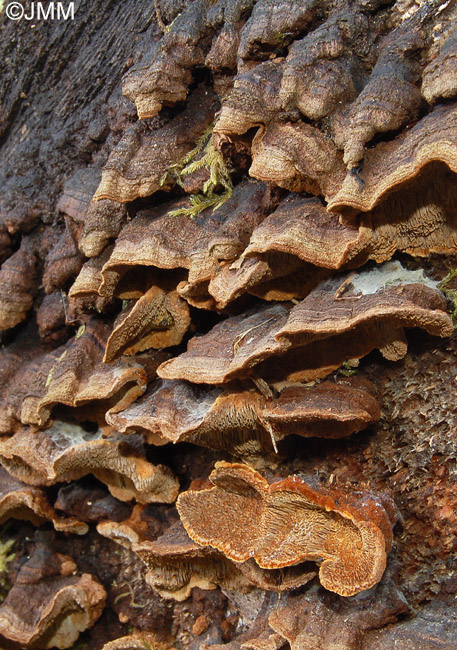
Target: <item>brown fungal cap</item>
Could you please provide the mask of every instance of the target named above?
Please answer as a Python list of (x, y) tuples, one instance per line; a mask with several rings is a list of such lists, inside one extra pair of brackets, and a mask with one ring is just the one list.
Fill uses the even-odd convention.
[[(222, 383), (234, 378), (243, 378), (252, 374), (254, 367), (259, 366), (260, 372), (268, 360), (281, 371), (300, 363), (296, 368), (305, 372), (301, 379), (307, 381), (312, 378), (323, 377), (338, 367), (348, 358), (360, 358), (378, 346), (390, 360), (401, 358), (407, 352), (401, 327), (421, 327), (432, 335), (449, 336), (453, 330), (444, 299), (433, 283), (428, 282), (422, 275), (405, 271), (398, 263), (389, 263), (377, 269), (323, 281), (303, 300), (292, 308), (288, 303), (259, 308), (254, 314), (231, 317), (215, 326), (208, 334), (190, 340), (186, 352), (162, 364), (158, 370), (158, 376), (168, 379), (183, 379), (197, 383)], [(332, 337), (331, 345), (326, 341), (319, 345), (312, 342)], [(352, 284), (356, 291), (348, 290)], [(295, 347), (301, 348), (297, 353)]]
[(332, 140), (315, 127), (304, 123), (290, 124), (277, 122), (269, 126), (264, 135), (259, 131), (252, 142), (252, 164), (249, 171), (250, 175), (261, 180), (271, 182), (292, 191), (304, 191), (317, 195), (322, 195), (327, 199), (335, 194), (339, 188), (345, 176), (345, 171), (341, 156)]
[[(146, 381), (146, 375), (142, 366), (132, 360), (121, 360), (109, 366), (102, 362), (103, 353), (109, 330), (108, 326), (102, 322), (93, 319), (79, 329), (75, 337), (53, 352), (42, 355), (29, 371), (33, 370), (32, 379), (28, 375), (28, 384), (21, 387), (23, 397), (21, 413), (21, 421), (25, 424), (35, 424), (42, 426), (49, 421), (53, 408), (57, 405), (64, 405), (73, 409), (85, 406), (84, 419), (88, 421), (92, 418), (102, 424), (105, 412), (110, 408), (122, 408), (144, 392)], [(93, 407), (93, 414), (89, 415), (89, 411)]]
[(446, 99), (457, 96), (457, 77), (456, 73), (457, 57), (457, 28), (454, 27), (447, 36), (441, 48), (439, 53), (425, 68), (422, 75), (422, 86), (421, 91), (428, 103), (433, 104), (442, 98)]
[(364, 428), (380, 418), (379, 407), (374, 397), (364, 389), (324, 381), (312, 387), (297, 385), (285, 388), (279, 394), (268, 399), (262, 394), (254, 390), (238, 389), (230, 385), (225, 388), (198, 386), (183, 381), (163, 380), (153, 384), (145, 396), (120, 413), (110, 415), (107, 421), (122, 433), (140, 432), (146, 435), (148, 442), (158, 445), (168, 442), (188, 442), (215, 449), (223, 449), (245, 458), (272, 451), (272, 439), (279, 440), (293, 433), (306, 437), (311, 436), (337, 438), (349, 435)]
[(184, 111), (173, 121), (156, 131), (151, 131), (145, 124), (138, 122), (128, 130), (111, 154), (102, 171), (102, 179), (94, 197), (95, 201), (106, 199), (123, 203), (132, 201), (139, 197), (149, 196), (161, 189), (168, 189), (176, 183), (171, 181), (171, 176), (164, 185), (163, 176), (172, 165), (178, 162), (193, 148), (194, 144), (211, 123), (218, 105), (214, 94), (206, 88), (201, 87), (192, 94)]
[(346, 436), (358, 431), (379, 420), (380, 416), (380, 408), (375, 398), (365, 390), (359, 389), (343, 384), (338, 384), (328, 381), (317, 384), (311, 388), (300, 386), (286, 387), (276, 398), (266, 401), (265, 405), (259, 414), (262, 423), (271, 430), (277, 440), (293, 433), (303, 436), (313, 436), (335, 438)]
[(148, 569), (146, 576), (146, 582), (165, 598), (172, 598), (179, 601), (185, 600), (190, 594), (193, 587), (199, 587), (203, 589), (214, 589), (218, 585), (222, 585), (228, 588), (246, 590), (252, 585), (238, 569), (235, 565), (215, 550), (203, 547), (196, 543), (188, 536), (181, 523), (179, 521), (168, 529), (166, 533), (154, 541), (144, 541), (133, 544), (132, 549), (142, 560), (146, 565)]
[[(76, 575), (76, 566), (71, 558), (54, 554), (43, 542), (39, 542), (32, 557), (22, 566), (14, 584), (0, 608), (0, 634), (7, 639), (19, 644), (21, 648), (71, 648), (81, 632), (93, 626), (103, 611), (106, 599), (105, 589), (89, 574)], [(73, 566), (75, 575), (68, 575), (69, 564)]]
[(354, 249), (360, 236), (357, 229), (340, 223), (337, 217), (328, 212), (320, 201), (316, 199), (304, 198), (297, 195), (291, 195), (280, 204), (278, 208), (263, 221), (253, 232), (248, 246), (244, 252), (246, 258), (260, 253), (264, 254), (274, 250), (293, 255), (315, 266), (335, 269), (339, 268), (349, 261), (354, 255)]
[(20, 248), (3, 263), (0, 270), (0, 330), (5, 330), (14, 327), (25, 320), (27, 313), (32, 306), (37, 287), (36, 266), (37, 262), (36, 255), (23, 243)]
[(200, 295), (204, 307), (209, 306), (214, 302), (208, 294), (207, 287), (211, 277), (220, 267), (220, 260), (235, 259), (248, 243), (251, 232), (265, 217), (267, 209), (267, 188), (261, 183), (243, 182), (236, 187), (231, 197), (215, 212), (210, 207), (191, 220), (186, 214), (173, 214), (173, 209), (184, 205), (180, 201), (142, 212), (124, 227), (118, 238), (114, 249), (102, 272), (104, 280), (100, 288), (101, 295), (113, 295), (121, 278), (133, 267), (154, 267), (164, 269), (188, 269), (187, 282), (180, 286), (179, 293), (189, 301)]
[(145, 459), (141, 443), (137, 438), (111, 435), (104, 439), (100, 430), (90, 433), (77, 425), (56, 421), (51, 427), (43, 431), (25, 427), (10, 438), (0, 441), (0, 457), (3, 465), (12, 475), (32, 485), (51, 485), (58, 482), (74, 480), (91, 473), (107, 485), (112, 495), (126, 502), (134, 498), (142, 503), (153, 502), (172, 503), (178, 494), (178, 482), (171, 470), (163, 465), (153, 465)]
[(179, 297), (176, 291), (166, 292), (153, 285), (132, 307), (121, 313), (108, 340), (103, 361), (107, 363), (112, 363), (123, 354), (130, 355), (152, 348), (160, 349), (180, 344), (190, 324), (190, 315), (187, 303)]
[(253, 557), (260, 567), (270, 569), (294, 565), (310, 560), (320, 561), (319, 578), (324, 587), (341, 595), (349, 596), (370, 588), (380, 580), (386, 565), (386, 555), (391, 547), (394, 505), (386, 496), (367, 492), (355, 494), (312, 488), (297, 476), (292, 476), (271, 485), (259, 474), (245, 465), (219, 462), (210, 477), (215, 487), (204, 490), (183, 492), (178, 498), (177, 507), (184, 526), (191, 537), (200, 544), (215, 547), (237, 563)]
[(390, 321), (396, 327), (421, 327), (431, 334), (441, 336), (449, 336), (452, 332), (449, 318), (443, 296), (435, 287), (434, 283), (426, 280), (422, 274), (405, 271), (399, 263), (392, 262), (371, 270), (363, 271), (348, 278), (353, 288), (340, 296), (338, 292), (343, 278), (334, 278), (321, 284), (306, 298), (291, 310), (287, 322), (276, 335), (277, 341), (285, 340), (290, 343), (305, 344), (317, 339), (344, 333), (366, 323), (385, 322)]
[(158, 376), (168, 379), (184, 379), (197, 383), (223, 383), (234, 377), (247, 376), (251, 367), (268, 357), (288, 347), (288, 344), (282, 346), (273, 336), (286, 322), (290, 311), (291, 305), (277, 304), (273, 306), (258, 309), (249, 315), (245, 314), (229, 318), (216, 326), (206, 335), (192, 339), (189, 343), (187, 351), (181, 355), (162, 364), (158, 370)]
[(403, 133), (391, 142), (381, 143), (365, 155), (362, 175), (363, 181), (363, 189), (356, 175), (348, 174), (337, 194), (333, 196), (328, 205), (328, 210), (341, 211), (348, 207), (361, 211), (371, 210), (386, 193), (390, 192), (397, 186), (418, 174), (419, 170), (432, 161), (443, 161), (452, 171), (457, 171), (455, 160), (457, 121), (457, 107), (453, 104), (446, 106), (438, 106), (409, 130)]
[(100, 255), (109, 242), (111, 238), (116, 238), (124, 224), (128, 219), (127, 207), (123, 204), (111, 199), (102, 199), (95, 202), (91, 202), (88, 209), (85, 217), (84, 224), (78, 243), (79, 248), (85, 256), (91, 258)]
[(52, 522), (56, 530), (81, 534), (85, 534), (88, 529), (87, 525), (74, 517), (63, 518), (59, 517), (48, 501), (45, 494), (40, 488), (27, 485), (9, 474), (4, 468), (0, 466), (0, 524), (11, 518), (30, 521), (34, 526), (39, 526), (48, 521)]

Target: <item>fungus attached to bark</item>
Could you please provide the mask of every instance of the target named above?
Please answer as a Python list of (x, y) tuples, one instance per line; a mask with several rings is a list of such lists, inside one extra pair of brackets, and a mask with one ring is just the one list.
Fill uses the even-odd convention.
[(65, 518), (59, 516), (51, 506), (43, 490), (38, 487), (28, 485), (9, 474), (4, 468), (0, 466), (0, 525), (9, 519), (16, 519), (29, 521), (36, 526), (40, 526), (48, 521), (52, 522), (56, 530), (84, 535), (88, 529), (87, 525), (73, 516)]
[(422, 93), (428, 103), (433, 104), (442, 99), (448, 99), (457, 96), (457, 76), (456, 72), (457, 60), (457, 28), (455, 27), (450, 32), (444, 42), (438, 54), (425, 68), (422, 75)]
[(176, 182), (171, 174), (163, 181), (164, 173), (188, 153), (199, 137), (211, 123), (218, 104), (214, 93), (201, 85), (190, 97), (185, 109), (175, 120), (153, 132), (143, 122), (137, 122), (126, 133), (111, 154), (102, 171), (102, 179), (94, 197), (95, 201), (106, 199), (123, 203), (132, 201), (140, 197), (149, 196), (161, 189), (170, 189)]
[(130, 355), (152, 348), (160, 349), (180, 344), (190, 324), (190, 315), (187, 303), (179, 297), (176, 291), (166, 292), (156, 286), (152, 286), (132, 307), (121, 313), (107, 342), (104, 358), (104, 363), (112, 363), (123, 354)]
[(309, 560), (320, 562), (319, 579), (324, 587), (341, 595), (350, 596), (370, 588), (380, 580), (386, 565), (386, 558), (392, 544), (392, 527), (396, 520), (396, 510), (393, 501), (385, 495), (368, 492), (348, 492), (312, 487), (297, 475), (269, 484), (261, 475), (245, 465), (218, 462), (210, 478), (215, 487), (199, 490), (189, 490), (178, 497), (177, 506), (182, 521), (189, 535), (199, 544), (214, 547), (236, 562), (243, 562), (252, 557), (261, 568), (274, 569), (296, 565)]
[(332, 382), (323, 382), (312, 387), (296, 385), (284, 388), (279, 394), (267, 399), (261, 392), (228, 386), (226, 388), (198, 386), (182, 381), (162, 380), (153, 385), (145, 396), (120, 413), (110, 415), (107, 421), (122, 433), (142, 432), (146, 436), (149, 443), (160, 445), (169, 442), (188, 442), (215, 449), (222, 449), (245, 458), (272, 450), (272, 442), (283, 438), (292, 433), (306, 437), (315, 437), (337, 438), (349, 435), (364, 428), (380, 418), (379, 407), (374, 397), (366, 390)]
[(411, 129), (404, 132), (391, 142), (380, 143), (365, 155), (363, 170), (363, 188), (356, 175), (347, 174), (341, 188), (330, 200), (328, 206), (329, 210), (344, 212), (350, 209), (357, 211), (370, 211), (387, 193), (391, 193), (399, 185), (415, 177), (424, 166), (435, 161), (440, 161), (446, 164), (452, 171), (457, 172), (456, 156), (457, 146), (457, 107), (452, 104), (438, 106), (430, 113), (417, 122)]
[(14, 327), (25, 320), (28, 312), (33, 304), (34, 297), (37, 291), (38, 285), (36, 274), (37, 259), (35, 254), (24, 242), (20, 248), (3, 263), (0, 270), (0, 330), (5, 330)]
[(273, 306), (263, 307), (241, 315), (232, 317), (218, 324), (207, 334), (190, 340), (187, 351), (179, 356), (164, 363), (158, 369), (158, 376), (168, 379), (184, 379), (196, 383), (223, 383), (235, 378), (243, 378), (249, 375), (251, 368), (262, 360), (279, 353), (289, 346), (280, 344), (274, 336), (287, 321), (292, 305), (288, 304), (277, 304)]
[(61, 405), (73, 410), (73, 415), (78, 416), (78, 407), (84, 407), (84, 412), (79, 412), (80, 418), (103, 424), (106, 411), (112, 408), (122, 408), (144, 392), (146, 385), (146, 373), (141, 365), (132, 360), (123, 359), (110, 366), (102, 362), (104, 347), (109, 334), (109, 327), (103, 322), (93, 319), (79, 329), (75, 337), (53, 352), (41, 356), (28, 371), (26, 384), (10, 386), (10, 391), (18, 390), (22, 396), (21, 421), (25, 424), (45, 425), (50, 419), (54, 406)]
[[(345, 265), (354, 255), (354, 249), (358, 246), (359, 232), (357, 228), (341, 224), (337, 216), (327, 211), (320, 200), (312, 198), (304, 198), (298, 195), (291, 195), (280, 203), (279, 207), (262, 222), (253, 232), (248, 246), (244, 252), (244, 257), (248, 258), (260, 254), (265, 255), (273, 251), (290, 254), (318, 267), (337, 269)], [(318, 273), (316, 268), (314, 274)]]
[(380, 583), (371, 590), (350, 600), (342, 599), (332, 594), (325, 593), (321, 588), (313, 587), (305, 594), (286, 594), (280, 607), (269, 616), (269, 626), (288, 641), (292, 650), (314, 650), (319, 647), (346, 650), (357, 650), (361, 647), (365, 647), (365, 634), (371, 630), (376, 630), (396, 621), (400, 615), (407, 613), (409, 609), (407, 602), (395, 583), (392, 569), (388, 568)]
[(43, 431), (26, 426), (11, 437), (0, 441), (0, 458), (3, 465), (12, 475), (31, 485), (47, 485), (74, 480), (91, 473), (107, 485), (112, 495), (123, 501), (135, 499), (141, 503), (155, 502), (172, 503), (176, 498), (179, 488), (177, 479), (169, 468), (162, 465), (155, 466), (145, 459), (141, 441), (136, 437), (119, 436), (114, 434), (104, 438), (100, 430), (90, 433), (78, 425), (55, 421), (51, 427)]
[(341, 156), (332, 140), (315, 127), (305, 123), (290, 124), (277, 122), (269, 126), (263, 135), (260, 131), (255, 137), (252, 144), (252, 164), (249, 171), (250, 175), (261, 180), (271, 182), (292, 191), (304, 191), (316, 195), (323, 195), (327, 200), (338, 191), (345, 176), (345, 171)]
[(448, 336), (452, 334), (452, 323), (446, 311), (446, 301), (434, 284), (426, 280), (421, 273), (405, 271), (398, 263), (389, 263), (379, 268), (323, 281), (303, 300), (294, 306), (286, 303), (257, 309), (254, 313), (231, 317), (215, 326), (208, 334), (190, 340), (187, 351), (179, 356), (163, 363), (158, 370), (158, 376), (168, 379), (183, 379), (196, 383), (223, 383), (235, 378), (244, 378), (259, 372), (261, 377), (265, 365), (270, 360), (277, 370), (276, 379), (286, 376), (294, 368), (302, 371), (301, 380), (323, 377), (341, 365), (347, 358), (360, 358), (377, 347), (391, 360), (402, 358), (407, 351), (402, 327), (422, 327), (431, 335)]
[(100, 290), (101, 295), (113, 295), (121, 278), (135, 267), (152, 267), (171, 270), (178, 269), (188, 269), (188, 278), (178, 288), (180, 295), (196, 306), (211, 307), (214, 301), (208, 294), (208, 284), (212, 276), (220, 267), (221, 262), (236, 258), (248, 243), (251, 232), (265, 218), (268, 208), (268, 195), (266, 185), (246, 182), (237, 186), (231, 197), (215, 213), (210, 207), (193, 219), (183, 214), (171, 215), (172, 208), (182, 206), (182, 201), (166, 204), (157, 209), (143, 211), (123, 228), (110, 257), (102, 270), (103, 280)]
[(0, 635), (26, 649), (33, 648), (46, 649), (56, 647), (61, 649), (70, 648), (76, 642), (80, 633), (92, 627), (103, 611), (106, 599), (106, 592), (102, 585), (89, 574), (77, 574), (76, 565), (70, 557), (54, 553), (45, 539), (38, 542), (31, 558), (22, 566), (14, 584), (0, 608)]

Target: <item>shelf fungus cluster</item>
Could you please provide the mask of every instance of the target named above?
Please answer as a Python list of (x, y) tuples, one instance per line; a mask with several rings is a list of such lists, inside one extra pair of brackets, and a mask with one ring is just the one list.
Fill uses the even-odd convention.
[[(393, 433), (387, 446), (386, 375), (408, 367), (408, 347), (437, 346), (453, 334), (457, 300), (447, 256), (457, 253), (457, 4), (451, 1), (311, 0), (165, 0), (154, 3), (153, 38), (136, 51), (121, 84), (132, 105), (128, 119), (112, 110), (112, 137), (86, 168), (73, 171), (62, 185), (53, 217), (23, 205), (0, 212), (0, 481), (0, 519), (6, 540), (16, 531), (17, 554), (0, 566), (0, 646), (16, 649), (72, 648), (79, 636), (93, 650), (149, 647), (142, 632), (154, 635), (154, 647), (277, 650), (371, 650), (375, 632), (411, 610), (402, 592), (411, 558), (424, 558), (436, 542), (420, 530), (421, 550), (409, 554), (410, 532), (421, 529), (421, 506), (414, 510), (400, 433)], [(444, 465), (442, 450), (429, 461), (440, 485), (457, 472)], [(442, 497), (438, 517), (455, 522), (454, 508)], [(391, 417), (407, 420), (418, 401)], [(404, 522), (395, 553), (394, 525)], [(10, 547), (0, 539), (0, 559)]]

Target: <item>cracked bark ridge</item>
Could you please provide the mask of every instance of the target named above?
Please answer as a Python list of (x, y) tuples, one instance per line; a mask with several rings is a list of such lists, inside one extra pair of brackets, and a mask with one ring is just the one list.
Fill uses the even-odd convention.
[(31, 485), (52, 485), (59, 482), (68, 482), (89, 474), (93, 475), (107, 485), (112, 495), (123, 501), (135, 499), (141, 503), (155, 502), (172, 503), (176, 498), (179, 488), (177, 479), (169, 468), (163, 465), (154, 465), (146, 460), (142, 441), (135, 437), (118, 436), (114, 434), (104, 438), (100, 430), (90, 433), (75, 424), (56, 421), (51, 427), (43, 431), (26, 426), (11, 437), (0, 441), (0, 455), (3, 465), (8, 472), (17, 478)]
[(297, 475), (270, 484), (257, 472), (245, 465), (219, 462), (209, 478), (215, 487), (201, 490), (189, 490), (178, 497), (177, 507), (182, 521), (189, 535), (200, 544), (216, 548), (234, 561), (243, 562), (252, 557), (261, 568), (274, 569), (296, 565), (309, 560), (322, 561), (319, 568), (319, 580), (325, 588), (344, 596), (351, 596), (374, 586), (381, 578), (386, 566), (386, 558), (392, 544), (392, 529), (397, 517), (394, 502), (384, 494), (355, 493), (310, 486)]

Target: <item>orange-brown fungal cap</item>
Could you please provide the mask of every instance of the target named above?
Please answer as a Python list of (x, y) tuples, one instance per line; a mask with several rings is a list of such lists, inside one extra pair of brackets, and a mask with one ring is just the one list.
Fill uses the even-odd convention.
[[(30, 559), (22, 566), (14, 584), (0, 607), (0, 634), (7, 639), (16, 643), (25, 650), (29, 648), (71, 648), (76, 641), (80, 633), (92, 627), (103, 611), (106, 600), (106, 592), (102, 585), (89, 574), (77, 574), (75, 565), (71, 558), (53, 553), (51, 549), (39, 543)], [(72, 566), (74, 570), (72, 575), (67, 575)]]
[(254, 391), (231, 389), (225, 390), (217, 387), (198, 386), (182, 381), (160, 380), (153, 384), (144, 397), (134, 403), (127, 409), (116, 414), (110, 414), (109, 421), (119, 432), (126, 433), (140, 431), (147, 435), (148, 442), (155, 444), (164, 444), (168, 442), (190, 442), (221, 449), (232, 447), (231, 436), (235, 436), (239, 429), (252, 430), (256, 429), (257, 413), (266, 399), (261, 394)]
[(29, 521), (35, 526), (39, 526), (51, 520), (56, 530), (80, 534), (85, 534), (88, 530), (88, 526), (74, 517), (63, 518), (59, 516), (51, 506), (45, 494), (40, 488), (28, 485), (9, 474), (4, 468), (0, 466), (0, 525), (11, 518)]
[(344, 148), (344, 161), (349, 169), (356, 167), (365, 156), (365, 145), (378, 133), (393, 131), (417, 119), (421, 105), (421, 97), (417, 82), (420, 77), (420, 67), (415, 58), (424, 46), (425, 36), (423, 23), (432, 18), (434, 9), (423, 4), (420, 9), (404, 20), (377, 44), (377, 60), (366, 84), (358, 96), (345, 113), (344, 128), (340, 131), (337, 127), (335, 141)]
[(121, 313), (107, 342), (103, 363), (112, 363), (123, 354), (130, 355), (152, 348), (160, 349), (180, 344), (190, 324), (190, 315), (187, 303), (179, 297), (176, 291), (166, 292), (159, 287), (153, 285), (133, 306)]
[(261, 180), (270, 182), (293, 191), (304, 191), (316, 195), (323, 195), (327, 200), (338, 191), (345, 176), (345, 170), (340, 153), (330, 138), (313, 126), (303, 123), (292, 124), (277, 122), (268, 127), (265, 134), (258, 133), (255, 137), (252, 144), (252, 164), (249, 171), (250, 175)]
[(64, 231), (55, 245), (51, 250), (46, 257), (45, 266), (42, 280), (45, 291), (48, 294), (67, 285), (69, 281), (76, 277), (80, 270), (82, 265), (83, 258), (77, 247), (75, 229), (69, 219)]
[(233, 561), (242, 562), (252, 557), (261, 568), (272, 569), (295, 565), (309, 560), (320, 561), (319, 577), (323, 586), (342, 595), (349, 596), (370, 588), (380, 580), (386, 565), (386, 556), (391, 546), (394, 505), (386, 496), (379, 496), (369, 492), (352, 495), (347, 493), (313, 488), (297, 476), (292, 476), (271, 485), (249, 466), (219, 462), (210, 477), (215, 487), (205, 490), (184, 492), (178, 497), (177, 506), (181, 519), (189, 535), (200, 544), (217, 548)]
[(142, 503), (154, 502), (171, 503), (175, 500), (179, 488), (177, 479), (168, 467), (161, 465), (156, 466), (146, 460), (141, 442), (137, 437), (113, 435), (104, 438), (100, 430), (90, 434), (78, 425), (56, 421), (51, 427), (45, 430), (38, 430), (26, 427), (18, 431), (14, 436), (0, 441), (0, 456), (2, 464), (14, 476), (30, 485), (47, 485), (74, 480), (91, 473), (107, 485), (112, 495), (123, 501), (134, 499)]
[(434, 161), (442, 161), (453, 171), (457, 172), (456, 154), (457, 148), (457, 106), (453, 104), (445, 106), (438, 106), (410, 129), (402, 133), (393, 141), (379, 144), (365, 155), (361, 177), (363, 181), (363, 187), (356, 175), (348, 173), (339, 191), (329, 201), (328, 210), (343, 211), (349, 207), (358, 211), (369, 211), (388, 193), (393, 191), (397, 186), (411, 179), (427, 164)]
[(322, 24), (301, 39), (294, 42), (291, 46), (284, 65), (284, 71), (279, 95), (282, 107), (290, 110), (296, 107), (309, 119), (320, 120), (355, 98), (356, 92), (352, 69), (357, 69), (357, 60), (350, 50), (350, 45), (354, 45), (357, 39), (369, 31), (368, 18), (353, 6), (346, 5), (341, 13), (337, 11)]
[(263, 221), (253, 232), (248, 246), (244, 252), (244, 257), (276, 251), (293, 255), (315, 266), (336, 269), (340, 268), (354, 256), (354, 250), (360, 247), (359, 240), (360, 234), (358, 229), (341, 223), (336, 215), (329, 213), (319, 199), (309, 198), (304, 198), (298, 195), (291, 195), (281, 202), (278, 208)]
[(65, 183), (63, 193), (57, 203), (57, 210), (71, 217), (76, 223), (84, 223), (87, 211), (94, 194), (100, 181), (100, 170), (96, 167), (86, 167), (76, 171)]

